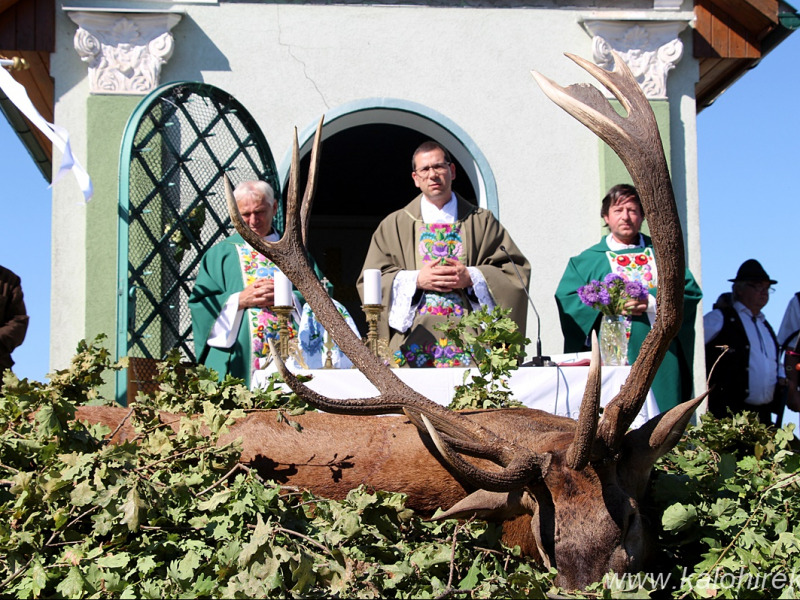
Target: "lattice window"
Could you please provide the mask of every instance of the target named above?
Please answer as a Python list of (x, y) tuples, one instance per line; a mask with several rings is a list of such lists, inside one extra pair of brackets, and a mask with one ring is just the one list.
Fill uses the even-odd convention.
[[(182, 82), (163, 85), (144, 99), (134, 112), (126, 128), (121, 153), (120, 196), (120, 240), (118, 326), (117, 348), (120, 356), (160, 359), (176, 346), (189, 362), (195, 359), (190, 315), (187, 303), (202, 255), (218, 241), (231, 233), (231, 225), (225, 202), (222, 174), (227, 173), (233, 185), (247, 179), (263, 179), (274, 187), (276, 198), (281, 198), (274, 161), (266, 141), (251, 115), (228, 93), (207, 84)], [(282, 229), (284, 207), (280, 206), (274, 222), (277, 230)]]

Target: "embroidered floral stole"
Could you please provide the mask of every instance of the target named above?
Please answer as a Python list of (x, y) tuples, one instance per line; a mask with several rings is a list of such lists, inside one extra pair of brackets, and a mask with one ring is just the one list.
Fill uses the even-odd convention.
[[(268, 309), (261, 309), (253, 308), (246, 311), (244, 316), (246, 320), (251, 342), (251, 369), (257, 369), (261, 367), (259, 359), (268, 357), (270, 353), (267, 339), (277, 339), (279, 335), (279, 325), (277, 316)], [(277, 269), (276, 265), (260, 253), (256, 251), (246, 244), (236, 244), (245, 288), (259, 278), (273, 279)], [(297, 324), (293, 317), (289, 324), (289, 338), (295, 338), (297, 330)]]
[[(449, 317), (462, 317), (469, 309), (463, 305), (463, 296), (460, 292), (440, 293), (426, 290), (418, 307), (415, 322), (423, 321), (425, 325), (437, 338), (435, 342), (416, 343), (412, 340), (395, 353), (396, 363), (419, 367), (446, 367), (469, 366), (470, 362), (469, 355), (456, 346), (448, 343), (446, 337), (439, 337), (440, 333), (431, 329), (434, 321), (444, 321)], [(420, 263), (424, 265), (447, 258), (459, 258), (463, 250), (460, 223), (453, 224), (437, 223), (428, 224), (419, 223), (419, 241), (417, 247)]]
[[(611, 272), (615, 273), (629, 281), (637, 281), (649, 291), (657, 287), (657, 272), (654, 253), (652, 247), (647, 247), (635, 252), (620, 253), (613, 251), (606, 252)], [(631, 320), (626, 318), (627, 337), (630, 338), (631, 330)]]

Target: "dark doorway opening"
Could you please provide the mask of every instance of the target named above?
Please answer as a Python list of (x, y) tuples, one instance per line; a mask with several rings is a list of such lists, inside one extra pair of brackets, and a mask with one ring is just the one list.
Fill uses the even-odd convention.
[[(366, 324), (356, 286), (373, 232), (386, 215), (404, 206), (419, 193), (411, 178), (411, 158), (415, 149), (430, 137), (413, 129), (391, 124), (367, 124), (349, 128), (333, 135), (322, 143), (318, 182), (309, 229), (309, 250), (326, 277), (334, 286), (334, 297), (347, 308), (362, 334), (366, 334)], [(455, 161), (457, 174), (453, 184), (454, 191), (474, 203), (477, 195), (461, 164)], [(300, 194), (304, 191), (310, 159), (310, 154), (301, 159)]]

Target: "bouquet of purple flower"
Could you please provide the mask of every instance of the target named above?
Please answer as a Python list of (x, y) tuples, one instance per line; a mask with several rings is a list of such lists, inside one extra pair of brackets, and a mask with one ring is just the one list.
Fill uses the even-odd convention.
[(629, 281), (614, 272), (605, 276), (604, 281), (593, 280), (587, 284), (578, 288), (577, 293), (582, 302), (608, 316), (618, 316), (623, 314), (626, 302), (633, 299), (643, 301), (647, 299), (649, 292), (642, 284), (636, 281)]

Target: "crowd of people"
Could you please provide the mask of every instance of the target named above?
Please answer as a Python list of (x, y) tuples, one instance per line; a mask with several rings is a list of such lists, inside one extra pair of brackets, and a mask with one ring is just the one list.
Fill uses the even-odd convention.
[[(436, 325), (484, 307), (504, 306), (524, 336), (526, 329), (530, 264), (493, 213), (470, 203), (452, 190), (457, 168), (445, 147), (430, 140), (417, 148), (411, 158), (411, 176), (420, 193), (409, 204), (383, 218), (372, 237), (357, 287), (364, 300), (364, 270), (379, 270), (381, 295), (386, 318), (379, 321), (379, 336), (387, 341), (394, 360), (399, 366), (420, 367), (470, 366), (470, 354), (455, 346)], [(791, 298), (777, 334), (762, 312), (776, 283), (756, 259), (745, 260), (731, 280), (731, 292), (722, 294), (703, 318), (709, 411), (719, 418), (748, 410), (763, 422), (780, 424), (784, 408), (800, 411), (800, 292)], [(229, 374), (249, 382), (254, 372), (271, 363), (268, 340), (279, 336), (276, 302), (276, 265), (249, 245), (237, 232), (204, 253), (189, 302), (197, 361), (214, 368), (222, 378)], [(555, 293), (566, 353), (588, 351), (592, 332), (598, 330), (602, 314), (579, 294), (580, 286), (614, 277), (639, 284), (640, 295), (626, 300), (621, 312), (628, 331), (628, 362), (634, 362), (657, 314), (658, 271), (651, 239), (641, 232), (646, 216), (637, 190), (629, 184), (614, 185), (601, 201), (600, 215), (609, 231), (599, 242), (570, 258)], [(696, 310), (703, 294), (691, 271), (685, 270), (683, 321), (659, 368), (651, 389), (662, 412), (692, 397)], [(0, 265), (0, 372), (13, 367), (12, 353), (24, 340), (28, 322), (19, 276)], [(278, 207), (272, 188), (264, 181), (243, 181), (232, 192), (245, 224), (267, 242), (280, 239), (273, 223)], [(311, 368), (322, 365), (324, 331), (298, 291), (290, 299), (289, 337), (298, 339)], [(344, 306), (334, 301), (354, 332), (359, 331)], [(337, 351), (334, 367), (350, 367), (348, 359)], [(316, 276), (326, 281), (315, 264)]]
[[(454, 316), (460, 317), (484, 305), (491, 309), (498, 304), (512, 308), (511, 316), (524, 334), (527, 317), (527, 289), (531, 266), (492, 212), (475, 206), (451, 191), (456, 168), (446, 148), (434, 142), (425, 142), (412, 155), (412, 178), (421, 193), (402, 209), (387, 216), (374, 232), (363, 268), (381, 271), (382, 297), (387, 318), (380, 321), (379, 337), (388, 340), (390, 350), (398, 364), (415, 367), (470, 366), (469, 355), (447, 341), (445, 334), (435, 329), (435, 324)], [(268, 339), (279, 337), (278, 318), (274, 313), (276, 265), (245, 242), (238, 233), (213, 246), (203, 257), (189, 302), (197, 360), (214, 368), (222, 378), (228, 374), (244, 379), (249, 385), (254, 371), (266, 367), (271, 361)], [(245, 224), (267, 242), (280, 239), (272, 223), (277, 210), (273, 190), (264, 181), (240, 182), (232, 192)], [(287, 335), (299, 339), (304, 362), (309, 366), (320, 364), (321, 342), (325, 331), (313, 317), (299, 292), (295, 292), (295, 309)], [(349, 366), (349, 361), (333, 347), (334, 366)], [(343, 305), (333, 300), (354, 331), (358, 330)], [(357, 284), (363, 301), (363, 273)]]
[[(388, 341), (391, 356), (399, 366), (418, 367), (470, 366), (470, 354), (455, 346), (436, 325), (483, 307), (503, 306), (525, 335), (530, 264), (492, 212), (474, 205), (452, 191), (457, 169), (446, 148), (430, 140), (413, 151), (410, 176), (420, 192), (409, 204), (383, 218), (372, 237), (357, 287), (363, 302), (365, 270), (378, 270), (385, 317), (379, 321), (379, 337)], [(706, 364), (710, 387), (709, 410), (718, 417), (749, 410), (763, 421), (779, 424), (784, 406), (800, 410), (797, 364), (800, 360), (800, 293), (792, 299), (777, 335), (761, 312), (776, 281), (771, 279), (758, 261), (751, 259), (742, 264), (733, 280), (731, 292), (722, 295), (704, 319)], [(224, 375), (231, 374), (249, 382), (253, 372), (270, 362), (268, 338), (278, 336), (273, 279), (277, 267), (235, 234), (210, 249), (203, 258), (190, 302), (197, 358)], [(601, 201), (600, 214), (609, 233), (569, 261), (555, 293), (566, 353), (590, 350), (591, 333), (599, 328), (601, 313), (583, 301), (577, 290), (584, 284), (613, 276), (640, 284), (644, 295), (627, 300), (622, 311), (628, 334), (628, 362), (634, 362), (657, 313), (658, 270), (651, 238), (641, 232), (646, 216), (637, 190), (629, 184), (614, 185)], [(692, 397), (696, 313), (703, 292), (688, 268), (685, 273), (683, 321), (658, 370), (651, 389), (662, 412)], [(268, 242), (279, 239), (272, 221), (278, 209), (273, 191), (266, 183), (249, 181), (238, 184), (233, 194), (246, 225)], [(315, 352), (309, 341), (316, 336), (317, 353), (323, 331), (296, 291), (289, 337), (300, 337), (306, 351)], [(358, 331), (343, 306), (337, 304), (353, 329)]]

